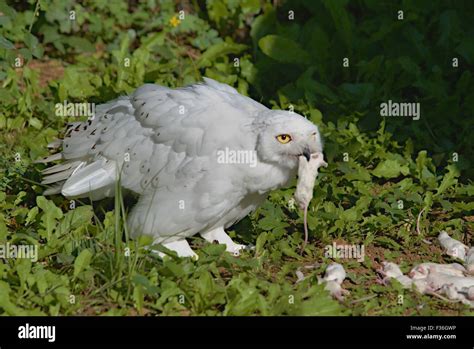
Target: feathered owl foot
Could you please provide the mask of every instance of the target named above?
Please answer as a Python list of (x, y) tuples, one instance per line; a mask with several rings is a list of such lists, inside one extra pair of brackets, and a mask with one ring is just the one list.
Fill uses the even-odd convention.
[(226, 251), (231, 253), (235, 256), (240, 256), (240, 251), (247, 248), (245, 245), (240, 244), (236, 244), (226, 233), (222, 227), (204, 233), (199, 234), (206, 240), (212, 244), (215, 240), (220, 244), (226, 245)]
[[(189, 244), (184, 238), (183, 240), (179, 240), (160, 244), (168, 249), (177, 253), (178, 257), (190, 257), (195, 260), (199, 258), (197, 254), (193, 251), (189, 245)], [(154, 251), (162, 258), (167, 255), (165, 253), (158, 251)]]

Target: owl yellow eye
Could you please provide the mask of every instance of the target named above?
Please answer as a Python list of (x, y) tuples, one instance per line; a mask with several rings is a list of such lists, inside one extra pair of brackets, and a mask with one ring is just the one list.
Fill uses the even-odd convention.
[(276, 139), (281, 143), (284, 144), (289, 143), (292, 139), (290, 135), (286, 134), (282, 134), (277, 136), (276, 135)]

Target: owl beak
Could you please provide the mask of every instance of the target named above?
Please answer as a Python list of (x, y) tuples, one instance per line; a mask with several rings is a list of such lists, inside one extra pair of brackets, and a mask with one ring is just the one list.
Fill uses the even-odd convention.
[(303, 151), (302, 155), (306, 158), (308, 162), (310, 161), (311, 157), (311, 153), (310, 149), (306, 147)]

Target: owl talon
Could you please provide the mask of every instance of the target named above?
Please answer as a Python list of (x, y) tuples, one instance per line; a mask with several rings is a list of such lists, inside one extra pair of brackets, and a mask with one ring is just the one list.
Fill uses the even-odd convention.
[(226, 251), (236, 256), (240, 256), (240, 251), (246, 249), (246, 245), (238, 244), (232, 241), (232, 239), (227, 235), (222, 227), (220, 227), (205, 233), (200, 234), (205, 240), (211, 243), (216, 241), (220, 244), (226, 245)]
[[(192, 250), (188, 243), (184, 238), (183, 240), (179, 240), (166, 243), (162, 243), (162, 245), (168, 249), (177, 253), (178, 257), (190, 257), (194, 260), (198, 260), (199, 256)], [(162, 258), (168, 254), (158, 251), (154, 251)]]

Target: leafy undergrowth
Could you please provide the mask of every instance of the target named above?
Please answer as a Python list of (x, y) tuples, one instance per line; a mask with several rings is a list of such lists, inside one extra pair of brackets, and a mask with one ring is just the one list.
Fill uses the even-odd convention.
[[(334, 64), (320, 54), (314, 63), (310, 59), (313, 47), (343, 47), (357, 41), (346, 36), (360, 37), (374, 23), (356, 27), (343, 7), (324, 5), (331, 14), (347, 23), (329, 23), (329, 13), (321, 22), (279, 23), (283, 15), (268, 2), (262, 10), (259, 1), (248, 1), (233, 5), (222, 1), (209, 1), (205, 9), (184, 2), (185, 20), (179, 20), (179, 8), (171, 1), (141, 5), (134, 3), (109, 8), (94, 2), (55, 1), (40, 6), (38, 19), (33, 16), (36, 3), (14, 9), (2, 5), (1, 53), (0, 178), (0, 244), (38, 245), (38, 259), (0, 259), (0, 313), (10, 315), (157, 315), (472, 315), (467, 307), (402, 289), (399, 284), (380, 285), (376, 271), (383, 260), (398, 262), (405, 273), (418, 262), (453, 262), (441, 252), (436, 240), (439, 230), (447, 230), (452, 236), (472, 246), (474, 230), (474, 188), (466, 172), (472, 163), (462, 149), (444, 142), (430, 149), (430, 131), (421, 132), (417, 124), (407, 141), (395, 140), (393, 120), (378, 120), (376, 130), (363, 129), (361, 119), (366, 120), (372, 103), (377, 104), (392, 91), (419, 86), (428, 101), (435, 86), (428, 81), (412, 82), (420, 78), (422, 62), (387, 56), (385, 75), (393, 76), (400, 61), (412, 69), (398, 80), (368, 82), (383, 85), (380, 89), (358, 84), (345, 87), (347, 91), (329, 88), (330, 81), (342, 80)], [(302, 254), (302, 215), (292, 199), (295, 186), (272, 193), (262, 207), (231, 229), (230, 235), (240, 242), (256, 246), (237, 258), (226, 253), (221, 245), (209, 244), (197, 237), (190, 240), (200, 259), (159, 258), (144, 247), (150, 242), (130, 240), (124, 224), (128, 206), (119, 199), (105, 202), (71, 201), (59, 196), (44, 198), (39, 171), (45, 167), (32, 161), (48, 154), (46, 144), (63, 133), (65, 124), (76, 118), (55, 115), (55, 104), (65, 101), (99, 103), (130, 92), (147, 81), (176, 87), (199, 80), (203, 75), (234, 85), (239, 91), (276, 108), (294, 107), (319, 126), (325, 140), (325, 154), (329, 167), (321, 170), (309, 211), (310, 242)], [(316, 280), (333, 260), (342, 263), (349, 275), (342, 286), (351, 292), (342, 303), (332, 299)], [(328, 258), (325, 246), (335, 244), (364, 246), (364, 260)], [(454, 77), (458, 102), (472, 99), (470, 72)], [(453, 24), (454, 35), (440, 38), (442, 47), (461, 41), (460, 52), (467, 61), (473, 57), (468, 43), (462, 43)], [(442, 129), (443, 134), (470, 135), (468, 119), (458, 120), (453, 116), (455, 127)], [(374, 80), (373, 61), (363, 61), (351, 74)], [(399, 25), (381, 28), (377, 40), (390, 42)], [(331, 25), (342, 28), (331, 43), (326, 33)], [(456, 21), (456, 15), (448, 11), (440, 25)], [(411, 31), (422, 30), (422, 25), (410, 18)], [(73, 21), (63, 19), (73, 9), (78, 17)], [(318, 34), (308, 44), (304, 37), (315, 30)], [(302, 271), (306, 278), (297, 283), (296, 271)], [(464, 115), (468, 109), (452, 110), (452, 115)], [(462, 138), (463, 150), (472, 144)], [(418, 16), (429, 18), (430, 8)], [(273, 81), (278, 74), (286, 76), (282, 81)], [(18, 56), (23, 64), (14, 65)], [(278, 52), (288, 53), (283, 60)], [(291, 40), (299, 40), (304, 49)], [(354, 103), (365, 98), (367, 103)]]

